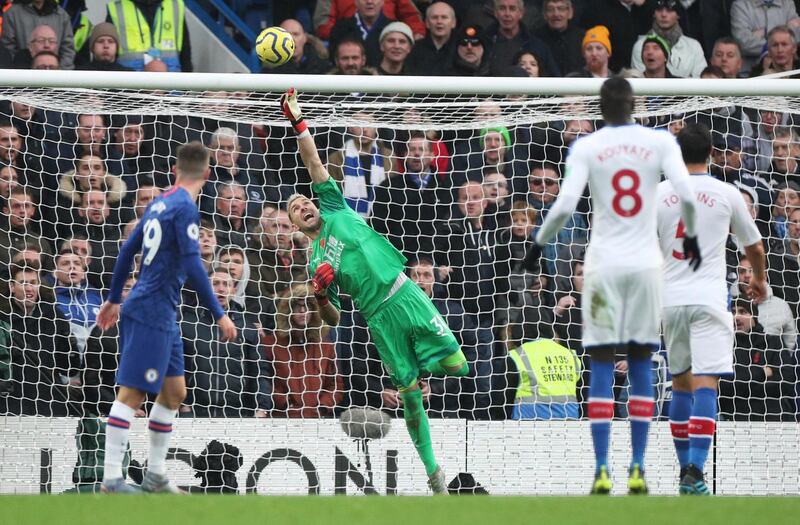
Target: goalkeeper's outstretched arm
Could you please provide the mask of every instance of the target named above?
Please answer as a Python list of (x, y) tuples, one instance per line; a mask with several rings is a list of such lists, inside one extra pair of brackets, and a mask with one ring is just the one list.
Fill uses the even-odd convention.
[(296, 133), (301, 159), (309, 172), (313, 183), (321, 183), (327, 181), (330, 176), (327, 170), (321, 160), (315, 143), (302, 116), (297, 99), (297, 94), (294, 88), (290, 88), (281, 98), (281, 105), (283, 113), (290, 121)]

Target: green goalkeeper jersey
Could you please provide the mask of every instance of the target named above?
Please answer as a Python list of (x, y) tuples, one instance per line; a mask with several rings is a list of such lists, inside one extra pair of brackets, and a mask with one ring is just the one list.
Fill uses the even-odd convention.
[(341, 308), (339, 293), (349, 294), (358, 309), (367, 320), (375, 314), (389, 294), (399, 274), (404, 271), (406, 259), (388, 240), (376, 232), (355, 212), (348, 206), (336, 182), (331, 178), (324, 182), (312, 185), (312, 189), (319, 199), (321, 217), (323, 222), (319, 236), (313, 242), (310, 269), (312, 276), (320, 262), (327, 261), (334, 269), (334, 280), (328, 291), (328, 297), (337, 308)]

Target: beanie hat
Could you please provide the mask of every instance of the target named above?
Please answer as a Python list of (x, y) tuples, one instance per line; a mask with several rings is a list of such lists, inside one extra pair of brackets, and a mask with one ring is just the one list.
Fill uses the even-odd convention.
[(90, 36), (89, 45), (90, 51), (97, 39), (103, 36), (111, 36), (119, 46), (119, 35), (115, 26), (111, 23), (107, 22), (103, 22), (94, 27)]
[(583, 39), (581, 49), (585, 48), (587, 44), (595, 42), (604, 45), (610, 57), (612, 53), (610, 38), (610, 33), (607, 27), (601, 25), (597, 25), (587, 30)]
[(410, 27), (406, 24), (402, 22), (396, 21), (388, 24), (381, 32), (379, 38), (379, 42), (382, 42), (385, 37), (390, 33), (394, 32), (398, 32), (404, 35), (409, 41), (413, 46), (414, 42), (413, 32)]
[(670, 56), (670, 46), (666, 39), (655, 33), (651, 33), (645, 36), (643, 43), (643, 48), (644, 50), (644, 45), (650, 42), (653, 42), (659, 45), (662, 49), (664, 53), (667, 60), (669, 60)]
[(502, 126), (498, 126), (496, 127), (490, 127), (481, 129), (480, 134), (481, 141), (481, 145), (483, 146), (484, 140), (484, 136), (490, 132), (495, 132), (500, 134), (503, 138), (506, 147), (510, 147), (512, 144), (510, 134), (507, 128)]

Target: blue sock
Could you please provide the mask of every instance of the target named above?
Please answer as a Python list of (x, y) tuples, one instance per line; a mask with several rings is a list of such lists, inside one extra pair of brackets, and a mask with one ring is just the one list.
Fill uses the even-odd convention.
[(644, 471), (644, 459), (647, 443), (649, 429), (654, 411), (652, 369), (651, 358), (637, 359), (628, 356), (628, 375), (630, 386), (630, 392), (628, 406), (629, 417), (631, 428), (631, 440), (632, 454), (631, 467), (637, 463)]
[(613, 387), (613, 379), (614, 365), (613, 361), (605, 361), (591, 360), (591, 368), (588, 411), (592, 437), (596, 459), (596, 470), (599, 471), (601, 466), (608, 466), (608, 455), (610, 427), (614, 412)]
[(683, 468), (687, 466), (689, 462), (689, 453), (690, 447), (688, 434), (689, 420), (691, 413), (693, 395), (689, 392), (673, 390), (670, 406), (670, 424), (673, 440), (680, 467)]
[(704, 467), (713, 438), (717, 411), (717, 392), (711, 388), (699, 388), (694, 393), (694, 401), (689, 426), (689, 463), (694, 465), (702, 471)]

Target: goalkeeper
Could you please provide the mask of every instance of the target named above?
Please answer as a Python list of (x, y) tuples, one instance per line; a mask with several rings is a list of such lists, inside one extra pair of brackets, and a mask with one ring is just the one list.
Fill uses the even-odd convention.
[(313, 139), (301, 115), (295, 92), (292, 88), (281, 99), (283, 112), (290, 121), (296, 133), (301, 157), (312, 178), (312, 189), (319, 199), (320, 209), (307, 197), (297, 194), (290, 197), (287, 203), (287, 211), (294, 226), (311, 239), (312, 245), (310, 264), (314, 293), (322, 318), (331, 326), (337, 325), (340, 318), (340, 293), (349, 294), (365, 318), (381, 359), (403, 402), (406, 426), (426, 470), (432, 492), (439, 494), (447, 493), (445, 475), (437, 463), (433, 453), (428, 419), (423, 407), (423, 397), (419, 385), (420, 371), (427, 371), (436, 375), (465, 376), (468, 372), (466, 360), (453, 334), (426, 294), (404, 274), (405, 258), (389, 241), (369, 227), (361, 217), (348, 207), (336, 182), (332, 179), (321, 161)]

